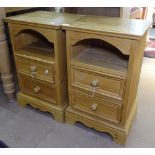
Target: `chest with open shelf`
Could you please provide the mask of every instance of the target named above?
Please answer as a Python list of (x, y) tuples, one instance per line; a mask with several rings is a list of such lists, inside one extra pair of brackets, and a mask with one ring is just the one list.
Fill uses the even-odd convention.
[[(63, 122), (65, 117), (65, 121), (69, 123), (81, 122), (87, 126), (102, 132), (106, 132), (110, 134), (117, 143), (124, 144), (127, 138), (128, 134), (137, 105), (137, 92), (146, 37), (148, 29), (151, 23), (146, 21), (107, 17), (88, 16), (40, 11), (7, 18), (11, 39), (15, 60), (20, 90), (18, 94), (18, 103), (23, 106), (29, 104), (36, 108), (52, 113), (57, 121)], [(69, 104), (67, 104), (68, 100), (69, 95)]]
[(52, 12), (44, 11), (37, 11), (30, 13), (9, 17), (5, 20), (8, 22), (11, 39), (13, 50), (16, 66), (20, 90), (17, 95), (18, 103), (23, 106), (28, 104), (43, 111), (50, 112), (58, 122), (64, 122), (64, 110), (67, 105), (68, 101), (67, 81), (66, 64), (66, 49), (65, 32), (61, 30), (61, 24), (65, 22), (70, 22), (76, 20), (82, 16), (66, 14), (61, 14)]
[[(141, 67), (142, 60), (147, 32), (150, 23), (145, 21), (105, 17), (86, 16), (68, 25), (63, 25), (63, 29), (66, 29), (67, 52), (68, 81), (69, 99), (69, 105), (66, 110), (65, 114), (66, 122), (73, 124), (76, 122), (80, 122), (89, 127), (94, 128), (99, 131), (109, 133), (117, 143), (124, 144), (126, 140), (137, 105), (137, 101), (136, 97)], [(136, 28), (141, 27), (140, 30)]]

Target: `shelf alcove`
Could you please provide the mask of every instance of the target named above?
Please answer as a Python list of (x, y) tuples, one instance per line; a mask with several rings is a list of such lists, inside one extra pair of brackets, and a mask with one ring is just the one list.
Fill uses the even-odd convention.
[[(51, 60), (52, 57), (54, 60), (54, 44), (48, 41), (48, 39), (40, 33), (36, 31), (29, 29), (24, 29), (15, 35), (14, 40), (15, 43), (14, 44), (15, 52), (19, 54), (22, 52), (22, 54), (33, 57), (33, 56), (41, 59), (47, 60)], [(20, 45), (19, 43), (20, 41)]]
[(73, 64), (75, 61), (78, 65), (78, 63), (82, 63), (93, 67), (93, 66), (97, 67), (101, 69), (105, 69), (107, 68), (113, 72), (113, 73), (118, 72), (122, 72), (125, 76), (127, 73), (128, 64), (129, 56), (122, 54), (121, 51), (112, 45), (108, 43), (103, 40), (97, 39), (85, 39), (78, 42), (72, 46), (71, 56), (71, 60)]

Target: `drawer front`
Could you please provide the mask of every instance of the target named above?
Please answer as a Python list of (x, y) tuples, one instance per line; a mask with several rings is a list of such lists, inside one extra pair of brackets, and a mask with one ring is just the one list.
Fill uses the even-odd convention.
[(121, 115), (122, 106), (118, 104), (115, 104), (111, 102), (95, 97), (93, 99), (91, 96), (84, 93), (79, 92), (75, 91), (70, 91), (70, 105), (74, 108), (82, 111), (92, 115), (94, 116), (94, 115), (98, 117), (106, 119), (111, 121), (118, 122), (120, 121)]
[(20, 74), (18, 74), (19, 83), (21, 91), (25, 92), (26, 93), (34, 96), (47, 101), (52, 102), (56, 104), (55, 100), (56, 96), (55, 87), (54, 87), (50, 84), (49, 83), (34, 79), (31, 78), (27, 76)]
[(89, 70), (84, 70), (80, 68), (72, 67), (71, 68), (71, 86), (74, 87), (84, 89), (91, 92), (92, 96), (92, 97), (96, 95), (95, 94), (105, 95), (106, 96), (114, 98), (114, 99), (123, 100), (124, 89), (125, 85), (125, 79), (121, 79), (121, 78), (116, 76), (110, 75), (103, 73), (96, 73)]
[(19, 73), (23, 73), (27, 74), (32, 77), (47, 81), (51, 83), (54, 83), (54, 61), (53, 64), (50, 64), (41, 62), (18, 56), (15, 56), (16, 66), (17, 70)]

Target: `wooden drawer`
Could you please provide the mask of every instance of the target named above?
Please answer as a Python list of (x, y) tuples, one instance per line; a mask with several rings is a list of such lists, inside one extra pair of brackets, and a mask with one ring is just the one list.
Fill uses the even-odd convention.
[(21, 91), (22, 91), (26, 93), (34, 96), (47, 101), (52, 102), (56, 104), (55, 100), (56, 96), (55, 87), (54, 87), (50, 84), (46, 82), (34, 79), (30, 77), (20, 74), (18, 74), (19, 83)]
[(84, 93), (79, 92), (75, 91), (70, 91), (70, 105), (74, 108), (82, 111), (92, 115), (98, 117), (110, 120), (110, 121), (119, 122), (121, 117), (121, 113), (122, 107), (121, 105), (104, 100), (97, 97), (93, 97), (93, 99), (91, 96)]
[(15, 57), (17, 72), (25, 74), (27, 74), (32, 77), (37, 78), (42, 80), (47, 81), (51, 83), (54, 83), (54, 62), (52, 63), (46, 63), (39, 61), (34, 60), (23, 57), (17, 56), (15, 56)]
[(114, 99), (123, 100), (124, 90), (125, 84), (125, 80), (123, 77), (119, 77), (114, 75), (110, 75), (105, 73), (100, 73), (94, 72), (90, 70), (84, 69), (78, 67), (72, 66), (71, 69), (71, 86), (74, 87), (84, 89), (90, 92), (91, 92), (92, 96), (95, 96), (95, 94), (105, 95), (106, 96), (114, 98)]

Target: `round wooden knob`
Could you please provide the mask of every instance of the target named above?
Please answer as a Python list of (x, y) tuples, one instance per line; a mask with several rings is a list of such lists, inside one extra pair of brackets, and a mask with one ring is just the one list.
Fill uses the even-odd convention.
[(35, 94), (36, 93), (39, 93), (40, 89), (41, 90), (39, 86), (36, 86), (34, 89)]
[(48, 69), (45, 69), (44, 74), (47, 75), (48, 75), (49, 71)]
[(92, 81), (91, 84), (92, 87), (98, 87), (99, 83), (100, 82), (96, 79)]
[(30, 66), (30, 71), (32, 72), (36, 72), (37, 69), (36, 66)]
[(95, 111), (97, 110), (97, 106), (99, 106), (95, 103), (96, 104), (92, 104), (91, 107), (92, 110)]
[(36, 66), (30, 66), (30, 70), (32, 78), (34, 78), (37, 74), (36, 70), (37, 72), (37, 70)]

